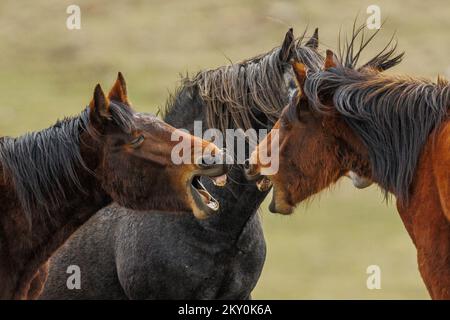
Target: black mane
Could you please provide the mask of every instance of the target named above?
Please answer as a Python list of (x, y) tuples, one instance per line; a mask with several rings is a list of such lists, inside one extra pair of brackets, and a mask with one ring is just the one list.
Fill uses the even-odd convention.
[[(25, 134), (17, 138), (5, 137), (0, 141), (0, 159), (5, 177), (12, 180), (18, 198), (30, 224), (35, 213), (48, 213), (64, 204), (68, 192), (72, 190), (84, 191), (76, 171), (82, 168), (92, 173), (86, 166), (80, 153), (80, 134), (84, 131), (88, 132), (93, 138), (99, 138), (98, 134), (89, 123), (89, 108), (87, 108), (77, 117), (67, 118), (44, 130)], [(129, 107), (125, 107), (115, 102), (111, 102), (109, 109), (112, 116), (112, 121), (127, 133), (134, 129), (133, 111)]]
[(362, 140), (368, 150), (371, 164), (373, 177), (386, 192), (390, 190), (402, 201), (408, 202), (409, 188), (414, 176), (420, 153), (430, 134), (446, 117), (450, 103), (450, 86), (447, 81), (440, 79), (435, 84), (427, 80), (408, 77), (390, 76), (368, 68), (357, 70), (341, 64), (326, 71), (314, 73), (307, 77), (304, 90), (306, 95), (311, 102), (311, 106), (315, 111), (324, 112), (330, 111), (330, 107), (322, 104), (323, 97), (328, 97), (332, 99), (335, 109)]
[[(279, 117), (282, 110), (288, 101), (288, 94), (285, 75), (291, 71), (290, 65), (280, 59), (281, 48), (277, 47), (268, 52), (240, 62), (210, 70), (202, 71), (192, 78), (187, 77), (182, 80), (182, 85), (168, 102), (164, 114), (164, 119), (170, 121), (172, 113), (182, 112), (179, 108), (189, 99), (204, 106), (206, 110), (198, 112), (205, 112), (206, 123), (209, 128), (216, 128), (224, 132), (229, 128), (241, 128), (245, 130), (254, 127), (255, 123), (264, 127), (270, 128)], [(295, 51), (296, 58), (306, 64), (310, 70), (318, 70), (322, 67), (324, 59), (317, 51), (302, 44), (304, 36), (295, 41)]]

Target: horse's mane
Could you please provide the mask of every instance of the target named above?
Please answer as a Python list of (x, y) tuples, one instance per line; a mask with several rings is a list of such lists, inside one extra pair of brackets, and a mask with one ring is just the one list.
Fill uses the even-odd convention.
[(357, 19), (355, 19), (351, 35), (349, 39), (342, 40), (340, 32), (338, 41), (339, 49), (339, 61), (342, 66), (351, 69), (359, 70), (367, 68), (371, 68), (380, 71), (384, 71), (398, 65), (402, 60), (404, 56), (404, 52), (397, 54), (397, 43), (394, 39), (395, 34), (393, 34), (391, 38), (381, 50), (380, 50), (371, 58), (365, 63), (358, 67), (358, 63), (363, 53), (382, 29), (378, 29), (369, 36), (366, 36), (365, 32), (366, 28), (365, 24), (356, 27)]
[[(206, 123), (209, 128), (216, 128), (224, 132), (229, 128), (237, 128), (248, 129), (253, 127), (252, 120), (264, 126), (271, 126), (278, 118), (287, 101), (288, 96), (285, 81), (285, 72), (290, 70), (290, 66), (280, 58), (281, 47), (277, 47), (268, 52), (237, 63), (199, 72), (192, 78), (187, 77), (183, 79), (182, 86), (168, 102), (165, 111), (166, 116), (175, 107), (178, 96), (182, 90), (191, 89), (191, 95), (198, 93), (205, 104)], [(303, 62), (312, 70), (318, 70), (323, 64), (324, 59), (317, 51), (302, 44), (303, 36), (295, 40), (295, 54), (297, 59)], [(268, 123), (261, 123), (260, 112), (267, 118)]]
[[(450, 103), (450, 84), (439, 77), (437, 84), (427, 80), (405, 76), (396, 76), (380, 73), (372, 63), (367, 63), (359, 69), (350, 57), (351, 53), (347, 53), (337, 61), (337, 66), (327, 70), (309, 74), (305, 82), (304, 92), (310, 101), (310, 106), (317, 112), (329, 112), (331, 107), (322, 104), (324, 96), (332, 99), (334, 108), (361, 139), (368, 149), (373, 174), (374, 178), (385, 191), (391, 190), (402, 201), (408, 201), (409, 188), (414, 176), (420, 153), (430, 134), (446, 117)], [(390, 66), (399, 62), (399, 55), (394, 56), (395, 49), (385, 49), (385, 53), (377, 54), (371, 61), (377, 60), (379, 65)]]
[[(65, 203), (69, 191), (77, 190), (83, 192), (84, 190), (76, 171), (83, 168), (93, 174), (87, 167), (80, 153), (80, 135), (84, 130), (97, 139), (99, 134), (89, 123), (89, 108), (86, 108), (79, 116), (63, 119), (51, 127), (40, 131), (28, 133), (17, 138), (5, 137), (0, 141), (0, 159), (5, 177), (11, 179), (14, 186), (15, 191), (30, 224), (36, 214), (47, 214)], [(130, 132), (134, 127), (133, 111), (128, 107), (122, 107), (119, 103), (111, 101), (109, 109), (111, 113), (112, 119), (124, 132)]]

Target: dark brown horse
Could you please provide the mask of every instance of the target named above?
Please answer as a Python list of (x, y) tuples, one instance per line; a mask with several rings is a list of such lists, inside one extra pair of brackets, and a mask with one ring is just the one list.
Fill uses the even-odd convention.
[[(199, 218), (215, 212), (212, 197), (197, 183), (199, 175), (220, 176), (225, 173), (225, 165), (205, 161), (199, 162), (200, 153), (191, 152), (192, 164), (174, 165), (171, 159), (171, 150), (177, 142), (171, 140), (172, 134), (177, 130), (154, 117), (139, 115), (133, 112), (127, 97), (125, 81), (120, 73), (108, 97), (97, 84), (91, 104), (78, 116), (60, 121), (50, 128), (15, 138), (3, 137), (0, 143), (0, 202), (2, 209), (0, 220), (0, 299), (27, 299), (27, 292), (31, 289), (29, 296), (36, 296), (43, 285), (35, 285), (29, 289), (31, 279), (35, 276), (44, 281), (46, 272), (38, 272), (55, 250), (82, 224), (99, 209), (115, 201), (126, 207), (141, 210), (158, 209), (168, 211), (192, 211)], [(190, 143), (201, 145), (200, 154), (206, 148), (211, 151), (211, 156), (221, 155), (221, 151), (211, 143), (181, 132), (176, 132)]]
[[(369, 66), (357, 69), (350, 51), (340, 62), (332, 52), (328, 50), (324, 71), (308, 73), (307, 67), (301, 63), (293, 63), (299, 86), (277, 124), (279, 143), (279, 172), (269, 177), (274, 186), (274, 196), (269, 210), (289, 215), (297, 203), (328, 187), (350, 170), (370, 179), (397, 198), (397, 207), (405, 226), (417, 249), (419, 269), (432, 299), (450, 299), (450, 121), (449, 117), (450, 97), (450, 84), (441, 78), (436, 82), (404, 76), (386, 75)], [(247, 175), (256, 178), (263, 168), (257, 154), (275, 140), (275, 132), (264, 140), (253, 154)], [(396, 62), (391, 50), (384, 58), (386, 66)]]

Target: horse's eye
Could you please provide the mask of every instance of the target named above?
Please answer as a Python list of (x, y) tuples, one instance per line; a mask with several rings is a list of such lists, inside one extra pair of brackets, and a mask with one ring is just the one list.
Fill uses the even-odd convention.
[(141, 135), (139, 136), (130, 142), (129, 145), (133, 148), (139, 148), (144, 141), (145, 139), (143, 135)]

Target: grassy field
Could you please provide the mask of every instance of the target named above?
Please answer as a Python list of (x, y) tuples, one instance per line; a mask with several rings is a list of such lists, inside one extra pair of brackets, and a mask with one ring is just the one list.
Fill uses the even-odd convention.
[[(336, 48), (339, 27), (349, 30), (357, 12), (365, 21), (367, 5), (374, 4), (380, 5), (382, 18), (388, 19), (373, 48), (378, 48), (396, 31), (400, 50), (406, 51), (405, 61), (394, 71), (435, 78), (439, 74), (449, 75), (450, 29), (450, 2), (444, 0), (384, 1), (304, 1), (236, 0), (216, 2), (208, 0), (186, 1), (144, 1), (70, 0), (22, 1), (2, 0), (0, 4), (0, 135), (16, 135), (48, 126), (58, 118), (78, 113), (89, 101), (95, 84), (99, 81), (105, 89), (112, 85), (118, 70), (122, 71), (127, 79), (131, 100), (139, 111), (156, 111), (179, 83), (179, 74), (194, 73), (200, 69), (211, 68), (253, 56), (280, 44), (289, 25), (299, 34), (309, 25), (310, 30), (319, 25), (321, 49)], [(294, 216), (284, 217), (269, 214), (264, 203), (262, 213), (268, 249), (266, 266), (254, 294), (254, 298), (292, 299), (327, 298), (389, 299), (394, 298), (429, 298), (416, 267), (415, 250), (392, 203), (386, 204), (377, 188), (373, 187), (363, 191), (353, 189), (347, 181), (342, 181), (334, 188), (318, 197), (307, 206), (300, 206)], [(373, 264), (380, 265), (382, 273), (382, 290), (368, 290), (366, 286), (366, 267)], [(68, 30), (65, 25), (67, 5), (76, 3), (81, 7), (81, 30)]]

